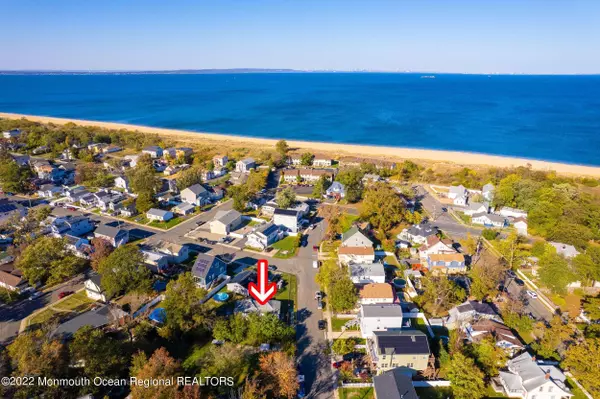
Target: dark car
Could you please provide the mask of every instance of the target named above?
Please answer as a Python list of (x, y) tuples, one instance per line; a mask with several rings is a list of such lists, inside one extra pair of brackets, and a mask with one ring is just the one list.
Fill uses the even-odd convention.
[(58, 296), (59, 299), (62, 299), (69, 295), (73, 294), (73, 291), (62, 291), (64, 292), (60, 292)]
[(302, 247), (306, 247), (308, 244), (308, 240), (306, 236), (303, 236), (301, 240), (301, 243)]
[(316, 252), (318, 252), (319, 248), (318, 246), (313, 246), (313, 250)]
[(520, 279), (516, 278), (514, 280), (517, 285), (522, 287), (523, 286), (525, 285), (524, 281)]
[(516, 274), (515, 272), (511, 270), (507, 270), (507, 272), (506, 273), (509, 278), (516, 278)]
[(319, 320), (318, 322), (318, 326), (319, 330), (325, 330), (327, 326), (327, 324), (325, 320)]

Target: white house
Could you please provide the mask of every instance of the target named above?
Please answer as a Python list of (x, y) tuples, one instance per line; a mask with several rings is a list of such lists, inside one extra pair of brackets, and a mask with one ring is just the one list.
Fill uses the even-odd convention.
[(560, 369), (553, 365), (547, 365), (540, 363), (527, 352), (525, 352), (515, 358), (507, 362), (507, 371), (500, 371), (499, 376), (500, 381), (506, 393), (510, 397), (514, 397), (526, 399), (562, 399), (574, 396), (566, 384), (567, 379)]
[(500, 317), (489, 304), (483, 302), (473, 301), (467, 301), (448, 310), (448, 315), (444, 321), (445, 325), (450, 329), (459, 328), (467, 324), (475, 321), (487, 319), (488, 320), (502, 321)]
[(181, 215), (187, 215), (195, 212), (196, 206), (192, 204), (184, 202), (173, 207), (172, 210), (175, 213)]
[(130, 188), (129, 183), (129, 181), (128, 177), (124, 176), (119, 176), (115, 178), (114, 182), (114, 186), (118, 188), (122, 189), (128, 192)]
[(371, 283), (360, 287), (359, 292), (359, 301), (361, 305), (378, 304), (382, 304), (386, 303), (390, 304), (394, 302), (395, 298), (394, 289), (390, 284), (386, 283)]
[(142, 151), (143, 154), (148, 154), (153, 158), (161, 158), (163, 155), (163, 150), (161, 147), (157, 146), (147, 146), (149, 147), (145, 147)]
[(452, 254), (457, 252), (452, 245), (452, 240), (446, 239), (440, 240), (437, 236), (433, 235), (426, 238), (426, 243), (419, 247), (419, 254), (420, 258), (424, 259), (428, 258), (431, 254)]
[(528, 236), (528, 224), (527, 219), (523, 218), (515, 218), (513, 221), (513, 225), (515, 228), (518, 234), (524, 236)]
[(348, 265), (351, 277), (354, 284), (385, 283), (385, 274), (384, 265), (381, 263), (351, 263)]
[(189, 249), (187, 245), (176, 243), (170, 241), (164, 240), (160, 240), (152, 244), (151, 244), (155, 251), (162, 253), (168, 256), (168, 261), (171, 263), (180, 263), (184, 262), (188, 259), (189, 255)]
[(253, 248), (257, 248), (263, 250), (267, 248), (282, 238), (283, 234), (278, 225), (277, 225), (272, 222), (264, 223), (254, 229), (254, 231), (248, 235), (247, 245)]
[(375, 262), (375, 252), (373, 247), (344, 247), (340, 246), (338, 249), (338, 260), (343, 263), (347, 264), (352, 263), (359, 263), (357, 264), (366, 263), (366, 264)]
[(163, 156), (166, 160), (167, 158), (176, 159), (177, 157), (177, 152), (175, 148), (174, 147), (170, 147), (163, 150), (163, 153), (162, 158)]
[(556, 242), (549, 242), (549, 244), (553, 246), (556, 250), (557, 254), (561, 255), (568, 259), (576, 256), (580, 254), (580, 252), (572, 245)]
[(213, 157), (213, 163), (216, 169), (217, 168), (223, 168), (228, 163), (228, 159), (227, 155), (218, 155)]
[(128, 230), (121, 229), (119, 228), (106, 225), (99, 225), (94, 232), (94, 236), (108, 241), (114, 248), (118, 247), (127, 243), (129, 239), (129, 234)]
[(422, 223), (420, 224), (411, 226), (411, 227), (403, 230), (397, 237), (398, 239), (413, 242), (417, 244), (423, 244), (427, 241), (427, 237), (434, 236), (438, 234), (438, 230), (434, 227), (427, 223)]
[(334, 181), (326, 191), (326, 196), (330, 198), (340, 199), (345, 197), (346, 193), (346, 191), (345, 187), (342, 183), (335, 181)]
[(137, 165), (137, 161), (138, 163), (140, 155), (126, 155), (123, 159), (130, 163), (129, 164), (130, 167), (135, 168)]
[(373, 247), (373, 242), (367, 237), (355, 226), (354, 226), (342, 234), (342, 241), (341, 246), (346, 247)]
[(8, 139), (19, 137), (21, 133), (20, 129), (10, 129), (12, 130), (4, 131), (3, 134), (3, 138)]
[(482, 195), (485, 200), (490, 202), (493, 200), (494, 192), (495, 188), (493, 184), (489, 183), (486, 183), (482, 188)]
[(63, 189), (61, 187), (51, 184), (44, 184), (39, 188), (38, 193), (37, 191), (38, 196), (46, 198), (52, 198), (63, 193)]
[(149, 220), (156, 221), (165, 222), (170, 220), (174, 217), (173, 212), (155, 208), (152, 208), (146, 212), (146, 216)]
[(277, 207), (274, 211), (272, 220), (274, 224), (283, 228), (288, 234), (292, 235), (296, 235), (299, 231), (298, 227), (299, 213), (298, 211), (278, 208)]
[(241, 225), (242, 221), (242, 215), (237, 211), (232, 209), (228, 211), (218, 211), (215, 216), (215, 217), (209, 224), (211, 233), (216, 234), (227, 235), (231, 232), (235, 230)]
[(148, 265), (150, 270), (154, 273), (163, 273), (167, 269), (169, 264), (167, 255), (150, 249), (141, 249), (140, 253), (141, 252), (144, 258), (144, 262)]
[(200, 184), (195, 184), (181, 191), (180, 195), (182, 201), (191, 204), (198, 206), (202, 206), (210, 203), (210, 193)]
[(469, 195), (468, 190), (462, 185), (454, 186), (450, 187), (448, 194), (448, 198), (453, 200), (454, 205), (463, 206), (467, 205)]
[(90, 232), (94, 229), (94, 224), (92, 224), (88, 217), (82, 216), (68, 216), (55, 218), (52, 223), (51, 228), (52, 233), (56, 235), (69, 235), (80, 236)]
[(508, 218), (509, 217), (517, 218), (521, 217), (527, 219), (528, 215), (526, 211), (514, 208), (508, 207), (502, 207), (499, 212), (500, 215)]
[(379, 331), (386, 330), (391, 331), (396, 330), (400, 330), (402, 326), (403, 315), (401, 306), (398, 304), (368, 304), (364, 305), (361, 305), (359, 316), (361, 333), (363, 338), (371, 338), (374, 331)]
[(488, 213), (489, 211), (489, 204), (486, 202), (482, 203), (478, 202), (471, 202), (464, 211), (464, 214), (469, 216), (473, 216), (475, 214), (484, 213)]
[(84, 287), (86, 292), (87, 297), (95, 301), (106, 302), (107, 300), (106, 296), (104, 292), (101, 287), (101, 277), (96, 274), (87, 279), (84, 283)]
[(483, 225), (487, 227), (492, 227), (501, 228), (506, 227), (508, 223), (506, 217), (500, 215), (483, 213), (480, 213), (472, 215), (472, 223), (474, 224)]
[(251, 170), (256, 168), (256, 164), (254, 159), (252, 158), (248, 158), (240, 160), (236, 164), (236, 171), (242, 173), (249, 173)]
[(313, 166), (318, 167), (330, 167), (332, 164), (332, 160), (330, 157), (319, 155), (315, 155), (315, 157), (313, 160)]

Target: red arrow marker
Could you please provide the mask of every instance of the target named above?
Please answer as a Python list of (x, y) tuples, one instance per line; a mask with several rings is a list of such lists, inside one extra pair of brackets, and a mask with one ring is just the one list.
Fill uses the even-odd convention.
[(258, 271), (257, 279), (258, 285), (251, 282), (248, 287), (250, 295), (261, 305), (265, 305), (270, 299), (274, 297), (277, 291), (276, 285), (274, 282), (268, 283), (268, 261), (263, 259), (258, 261), (257, 267)]

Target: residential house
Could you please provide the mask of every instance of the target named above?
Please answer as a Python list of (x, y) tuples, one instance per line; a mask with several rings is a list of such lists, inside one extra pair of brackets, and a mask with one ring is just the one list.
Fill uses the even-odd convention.
[(482, 195), (485, 200), (491, 202), (493, 199), (495, 188), (493, 184), (489, 183), (486, 183), (482, 188)]
[(303, 182), (312, 183), (317, 182), (320, 178), (324, 176), (326, 178), (330, 181), (332, 181), (334, 177), (334, 171), (330, 169), (308, 169), (298, 169), (297, 172)]
[(345, 197), (346, 193), (346, 189), (344, 185), (340, 182), (334, 181), (329, 187), (326, 191), (326, 197), (331, 198), (337, 199), (341, 199)]
[(129, 241), (129, 231), (124, 229), (107, 225), (99, 225), (94, 232), (94, 236), (97, 238), (101, 238), (109, 242), (115, 248), (125, 244)]
[(176, 159), (177, 155), (176, 154), (176, 150), (174, 147), (170, 147), (163, 150), (162, 158), (163, 156), (166, 160), (168, 158), (172, 159)]
[(460, 327), (472, 322), (484, 319), (495, 320), (500, 322), (502, 321), (500, 317), (488, 303), (469, 300), (461, 304), (452, 308), (448, 311), (448, 315), (444, 321), (445, 325), (450, 329), (460, 328)]
[(497, 321), (485, 318), (477, 321), (472, 324), (467, 324), (465, 327), (465, 332), (468, 339), (472, 342), (477, 343), (488, 337), (492, 337), (496, 343), (497, 346), (503, 349), (512, 356), (516, 353), (524, 349), (524, 345), (516, 335), (505, 325)]
[(38, 155), (47, 153), (51, 150), (50, 149), (47, 145), (41, 145), (43, 146), (36, 147), (36, 148), (32, 150), (32, 154), (34, 155)]
[(96, 205), (103, 211), (115, 210), (115, 204), (121, 202), (125, 197), (124, 195), (118, 192), (99, 192), (94, 194), (96, 197)]
[(298, 212), (298, 218), (300, 219), (308, 215), (310, 211), (310, 206), (305, 202), (297, 202), (292, 206), (286, 209), (291, 210)]
[(421, 245), (418, 250), (420, 258), (427, 259), (430, 255), (439, 254), (455, 254), (456, 252), (450, 239), (444, 239), (440, 240), (436, 235), (432, 235), (427, 238), (425, 244)]
[(174, 217), (173, 212), (155, 208), (152, 208), (146, 212), (146, 216), (149, 220), (154, 221), (165, 222), (170, 220)]
[(19, 129), (10, 129), (12, 130), (3, 131), (3, 138), (6, 139), (16, 138), (20, 136), (21, 134), (21, 130)]
[(314, 167), (328, 167), (332, 166), (332, 160), (330, 156), (316, 154), (313, 159), (313, 163), (312, 163)]
[(13, 292), (19, 293), (24, 290), (27, 286), (27, 282), (22, 277), (12, 273), (7, 272), (3, 270), (0, 270), (0, 287)]
[(131, 202), (125, 201), (120, 203), (121, 207), (119, 211), (122, 216), (127, 217), (131, 217), (137, 214), (137, 210), (135, 204), (135, 202)]
[(200, 288), (209, 289), (219, 276), (226, 275), (227, 269), (227, 264), (220, 259), (213, 256), (202, 253), (199, 253), (192, 268), (192, 274), (196, 283)]
[(80, 197), (79, 197), (78, 201), (80, 205), (87, 208), (91, 208), (97, 204), (97, 198), (95, 194), (90, 193), (86, 193), (86, 194)]
[(242, 173), (249, 173), (251, 170), (256, 168), (256, 164), (254, 159), (252, 158), (246, 158), (241, 160), (236, 163), (236, 171)]
[(163, 155), (163, 150), (161, 147), (157, 146), (147, 146), (149, 147), (145, 147), (142, 151), (143, 154), (148, 154), (153, 158), (161, 158)]
[(213, 157), (213, 164), (215, 167), (216, 168), (224, 168), (228, 162), (228, 158), (227, 155), (218, 155)]
[(53, 234), (62, 236), (66, 235), (81, 236), (90, 232), (94, 229), (94, 225), (88, 217), (82, 216), (67, 216), (55, 218), (50, 227)]
[(462, 185), (454, 186), (450, 187), (448, 194), (448, 198), (453, 200), (454, 205), (462, 206), (466, 206), (468, 201), (469, 193), (467, 189)]
[(342, 246), (338, 248), (338, 257), (339, 261), (346, 264), (353, 263), (359, 263), (357, 264), (366, 263), (373, 263), (375, 260), (375, 252), (373, 247), (342, 247)]
[(272, 216), (274, 213), (275, 209), (279, 208), (277, 203), (273, 198), (262, 205), (261, 209), (261, 213), (268, 216)]
[(459, 253), (444, 253), (440, 254), (430, 254), (427, 258), (427, 267), (430, 272), (434, 274), (451, 274), (466, 273), (467, 269), (465, 261), (464, 255)]
[(553, 365), (547, 365), (538, 363), (535, 358), (525, 351), (524, 353), (507, 362), (507, 370), (499, 372), (499, 379), (508, 397), (514, 397), (526, 399), (561, 399), (570, 398), (574, 396), (570, 389), (567, 386), (567, 378), (559, 368)]
[(30, 159), (29, 155), (14, 154), (10, 154), (14, 162), (21, 167), (24, 167), (29, 165), (30, 163)]
[(483, 225), (489, 227), (502, 228), (508, 226), (508, 220), (503, 216), (494, 214), (482, 213), (472, 214), (472, 224)]
[(379, 176), (380, 175), (367, 173), (363, 176), (362, 181), (365, 184), (370, 184), (378, 182), (384, 180)]
[(262, 315), (269, 314), (273, 314), (277, 316), (277, 317), (281, 317), (281, 301), (277, 300), (271, 300), (262, 305), (253, 299), (247, 298), (235, 302), (234, 313), (241, 314), (246, 316), (252, 314), (258, 314)]
[(232, 185), (237, 186), (244, 184), (248, 179), (248, 174), (240, 172), (231, 172), (230, 175), (229, 180)]
[(54, 180), (53, 177), (56, 172), (54, 167), (46, 160), (38, 159), (34, 159), (31, 161), (33, 170), (35, 171), (38, 177), (43, 180)]
[(182, 201), (191, 204), (198, 206), (202, 206), (210, 203), (210, 193), (200, 184), (195, 184), (181, 191), (180, 195)]
[(62, 339), (66, 339), (73, 336), (79, 329), (85, 326), (90, 326), (96, 329), (106, 327), (112, 325), (123, 325), (129, 317), (127, 313), (117, 306), (113, 304), (109, 304), (101, 306), (80, 314), (59, 325), (52, 333), (52, 337), (59, 337)]
[(362, 305), (379, 304), (390, 303), (394, 303), (395, 299), (394, 289), (390, 284), (386, 283), (370, 283), (360, 287), (359, 292), (359, 303)]
[(10, 202), (0, 202), (0, 223), (7, 221), (13, 217), (17, 216), (21, 217), (25, 216), (26, 212), (25, 208), (19, 204), (17, 204)]
[(385, 283), (385, 274), (384, 265), (381, 263), (350, 263), (348, 265), (351, 278), (354, 284)]
[(99, 274), (94, 274), (88, 279), (84, 282), (84, 286), (86, 293), (87, 297), (95, 301), (107, 302), (107, 298), (101, 286), (101, 278)]
[(484, 203), (476, 202), (470, 202), (466, 209), (464, 210), (464, 214), (470, 216), (477, 214), (485, 213), (485, 214), (489, 213), (489, 203), (485, 202)]
[(189, 157), (193, 154), (193, 149), (189, 147), (177, 147), (176, 149), (175, 147), (176, 157), (177, 158), (183, 158), (185, 159)]
[(127, 176), (119, 176), (115, 178), (114, 182), (114, 186), (121, 189), (125, 190), (127, 193), (130, 190), (129, 179)]
[(220, 200), (224, 198), (225, 192), (225, 191), (222, 187), (218, 186), (210, 186), (208, 189), (210, 201), (215, 202)]
[(568, 259), (573, 258), (581, 253), (572, 245), (556, 242), (549, 242), (549, 244), (553, 246), (556, 250), (557, 254), (561, 255)]
[(184, 262), (189, 258), (189, 249), (187, 245), (183, 244), (176, 243), (166, 240), (160, 240), (152, 244), (155, 251), (162, 253), (168, 256), (168, 262), (177, 264)]
[(416, 374), (427, 369), (431, 352), (427, 335), (419, 330), (407, 329), (403, 330), (397, 328), (396, 330), (378, 331), (373, 331), (373, 337), (368, 346), (373, 365), (376, 369), (378, 374), (394, 369), (399, 369), (408, 374)]
[(135, 168), (137, 165), (137, 161), (138, 163), (140, 155), (127, 155), (123, 158), (130, 164), (128, 165), (132, 168)]
[(83, 259), (89, 259), (93, 251), (93, 247), (87, 239), (71, 235), (66, 235), (63, 237), (67, 240), (65, 248), (70, 251), (75, 255)]
[(274, 211), (272, 220), (275, 225), (279, 226), (287, 232), (288, 234), (295, 235), (299, 232), (298, 224), (299, 216), (300, 216), (298, 211), (278, 208), (277, 207)]
[(81, 198), (85, 196), (90, 195), (90, 192), (83, 187), (81, 186), (75, 186), (77, 187), (68, 188), (64, 190), (64, 194), (69, 202), (78, 202)]
[(374, 395), (374, 399), (419, 399), (413, 385), (412, 379), (405, 371), (400, 368), (395, 368), (373, 377)]
[(41, 186), (40, 187), (37, 193), (39, 197), (50, 198), (60, 195), (64, 192), (63, 191), (62, 187), (51, 184), (45, 184)]
[(94, 154), (97, 154), (102, 153), (104, 149), (108, 147), (108, 144), (106, 143), (89, 143), (86, 148)]
[(232, 209), (228, 211), (218, 211), (215, 216), (215, 217), (210, 223), (210, 229), (211, 233), (216, 234), (227, 235), (238, 228), (242, 223), (242, 215), (237, 211)]
[(153, 273), (163, 273), (167, 270), (169, 263), (168, 261), (169, 257), (165, 254), (149, 249), (144, 248), (140, 250), (144, 258), (144, 261), (149, 268)]
[(186, 215), (191, 214), (195, 212), (196, 206), (192, 204), (185, 202), (183, 202), (173, 207), (172, 210), (176, 214), (185, 216)]
[(122, 151), (122, 148), (118, 146), (114, 145), (109, 145), (102, 150), (103, 153), (112, 153)]
[(263, 250), (269, 247), (274, 243), (278, 241), (283, 237), (283, 233), (278, 226), (272, 222), (268, 223), (264, 223), (255, 228), (253, 232), (248, 235), (248, 239), (246, 245), (258, 249)]
[(369, 304), (365, 305), (361, 305), (359, 314), (361, 335), (365, 338), (372, 338), (374, 331), (389, 330), (397, 330), (401, 329), (403, 316), (402, 309), (399, 304)]
[(298, 169), (282, 169), (281, 174), (285, 183), (292, 184), (299, 182), (301, 179), (299, 174)]
[(515, 228), (518, 234), (522, 236), (528, 236), (528, 224), (527, 219), (520, 217), (519, 218), (515, 218), (513, 221), (513, 225)]
[(425, 244), (428, 237), (437, 235), (439, 231), (434, 227), (427, 223), (422, 223), (420, 224), (411, 226), (411, 227), (403, 230), (397, 237), (398, 239), (412, 242), (418, 244)]
[(526, 211), (514, 208), (508, 207), (502, 207), (499, 212), (500, 215), (505, 217), (508, 218), (508, 217), (517, 218), (521, 217), (527, 219), (528, 215)]
[(367, 237), (355, 226), (353, 226), (347, 231), (342, 234), (342, 240), (341, 247), (373, 247), (373, 242)]

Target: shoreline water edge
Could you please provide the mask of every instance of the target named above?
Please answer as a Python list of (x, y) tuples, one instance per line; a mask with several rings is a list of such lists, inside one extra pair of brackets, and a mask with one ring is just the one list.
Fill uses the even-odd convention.
[[(600, 166), (590, 166), (515, 157), (492, 155), (470, 152), (379, 146), (291, 140), (286, 140), (291, 148), (329, 154), (337, 156), (349, 156), (370, 157), (385, 160), (420, 160), (441, 163), (445, 162), (457, 165), (472, 166), (511, 167), (525, 166), (538, 170), (551, 170), (561, 174), (580, 176), (589, 176), (600, 177)], [(20, 114), (0, 112), (0, 118), (7, 119), (26, 119), (34, 122), (60, 124), (73, 123), (85, 126), (91, 126), (117, 130), (122, 129), (136, 131), (141, 133), (154, 134), (182, 142), (199, 143), (205, 143), (209, 142), (240, 146), (249, 145), (274, 146), (278, 139), (258, 138), (238, 135), (190, 131), (119, 123)]]

